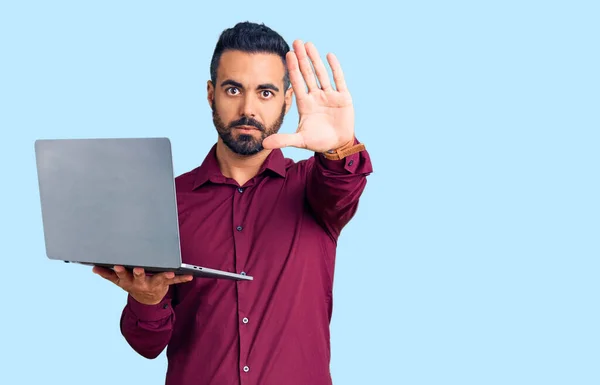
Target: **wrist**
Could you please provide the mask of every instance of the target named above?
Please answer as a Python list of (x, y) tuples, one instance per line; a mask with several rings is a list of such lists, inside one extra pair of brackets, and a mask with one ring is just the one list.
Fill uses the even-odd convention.
[(153, 295), (149, 295), (145, 293), (141, 294), (140, 294), (133, 292), (129, 292), (129, 294), (132, 298), (133, 299), (143, 305), (152, 306), (156, 305), (162, 302), (164, 298), (164, 294), (162, 297), (158, 298), (157, 296)]
[(339, 160), (344, 158), (352, 154), (365, 150), (365, 145), (361, 143), (360, 144), (354, 136), (353, 138), (341, 146), (337, 148), (328, 150), (328, 151), (322, 153), (325, 158), (332, 160)]

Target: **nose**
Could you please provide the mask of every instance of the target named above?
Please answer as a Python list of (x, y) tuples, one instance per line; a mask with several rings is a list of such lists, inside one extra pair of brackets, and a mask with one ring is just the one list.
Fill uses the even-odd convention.
[(256, 98), (250, 93), (246, 93), (241, 104), (240, 115), (243, 116), (250, 117), (254, 118), (256, 115)]

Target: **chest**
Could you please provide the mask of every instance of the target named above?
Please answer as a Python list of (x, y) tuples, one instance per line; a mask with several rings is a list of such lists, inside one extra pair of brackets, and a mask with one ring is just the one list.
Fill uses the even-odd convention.
[(236, 298), (240, 301), (260, 308), (262, 301), (277, 300), (283, 303), (294, 302), (295, 296), (302, 292), (307, 298), (322, 298), (331, 288), (335, 254), (335, 245), (314, 217), (306, 201), (304, 186), (271, 180), (268, 184), (261, 184), (242, 189), (229, 185), (211, 185), (192, 192), (178, 195), (181, 252), (184, 263), (255, 276), (251, 285), (244, 285), (236, 291), (231, 283), (218, 280), (197, 280), (192, 284), (180, 288), (179, 298), (194, 298), (205, 306), (221, 302), (226, 298)]
[(304, 189), (302, 185), (287, 184), (283, 181), (270, 181), (270, 184), (261, 184), (241, 189), (231, 185), (210, 185), (196, 191), (178, 195), (178, 204), (181, 245), (183, 262), (230, 271), (239, 271), (250, 266), (262, 263), (268, 263), (272, 265), (296, 252), (309, 253), (311, 248), (319, 254), (322, 249), (320, 238), (324, 233), (312, 216), (305, 202)]

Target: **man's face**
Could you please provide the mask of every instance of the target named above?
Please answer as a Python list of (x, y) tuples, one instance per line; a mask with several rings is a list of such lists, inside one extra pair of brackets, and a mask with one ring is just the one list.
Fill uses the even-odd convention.
[(251, 155), (263, 150), (262, 141), (268, 136), (278, 132), (291, 103), (292, 90), (285, 91), (283, 81), (285, 73), (284, 65), (280, 57), (274, 54), (253, 54), (237, 51), (227, 51), (222, 54), (218, 69), (216, 84), (208, 83), (208, 100), (213, 112), (213, 121), (220, 138), (229, 149), (240, 155)]

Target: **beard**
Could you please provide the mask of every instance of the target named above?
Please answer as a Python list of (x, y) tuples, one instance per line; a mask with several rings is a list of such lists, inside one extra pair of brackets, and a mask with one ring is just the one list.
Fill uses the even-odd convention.
[[(267, 127), (254, 119), (245, 116), (228, 124), (225, 124), (216, 109), (215, 103), (213, 99), (212, 108), (212, 112), (213, 122), (220, 138), (227, 147), (236, 154), (243, 155), (253, 155), (263, 150), (262, 142), (267, 137), (278, 132), (284, 120), (286, 104), (283, 104), (280, 115), (277, 119), (271, 126)], [(261, 136), (257, 138), (250, 134), (240, 134), (234, 138), (233, 129), (238, 126), (251, 126), (256, 128)]]

